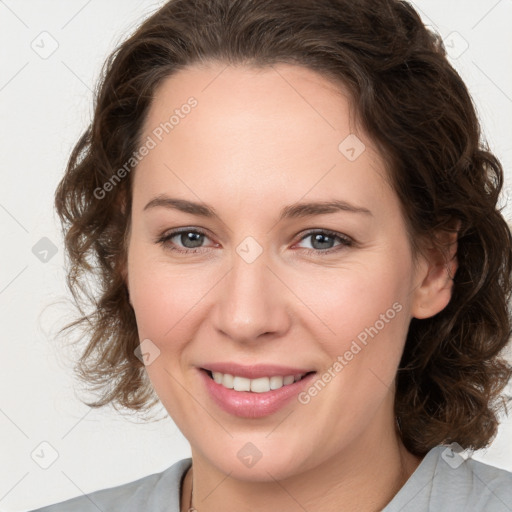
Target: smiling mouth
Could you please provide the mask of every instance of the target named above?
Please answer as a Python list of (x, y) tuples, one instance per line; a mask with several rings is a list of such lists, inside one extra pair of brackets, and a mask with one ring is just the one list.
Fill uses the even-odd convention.
[(227, 389), (242, 392), (263, 393), (279, 389), (290, 385), (301, 380), (307, 376), (316, 372), (312, 371), (301, 374), (263, 377), (252, 379), (227, 373), (215, 372), (202, 368), (213, 381)]

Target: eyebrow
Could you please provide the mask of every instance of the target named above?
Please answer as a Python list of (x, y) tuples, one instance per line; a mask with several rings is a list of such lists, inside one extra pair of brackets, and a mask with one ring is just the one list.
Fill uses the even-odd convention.
[[(307, 217), (311, 216), (334, 213), (341, 211), (352, 213), (360, 213), (372, 216), (372, 212), (366, 208), (354, 205), (342, 200), (333, 200), (322, 202), (310, 202), (296, 203), (285, 207), (280, 211), (279, 221), (286, 219)], [(214, 208), (204, 203), (193, 202), (188, 200), (173, 198), (162, 194), (150, 200), (142, 210), (145, 211), (158, 207), (170, 209), (175, 209), (186, 213), (207, 218), (215, 218), (220, 219)]]

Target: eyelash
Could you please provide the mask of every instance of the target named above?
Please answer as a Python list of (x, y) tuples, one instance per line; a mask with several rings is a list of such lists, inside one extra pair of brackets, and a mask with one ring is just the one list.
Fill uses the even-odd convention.
[[(304, 249), (308, 255), (329, 255), (346, 247), (350, 247), (354, 245), (354, 241), (347, 236), (327, 229), (318, 229), (309, 231), (303, 235), (299, 242), (301, 242), (308, 237), (313, 235), (320, 234), (326, 235), (332, 238), (338, 239), (342, 243), (332, 248), (324, 250), (312, 249)], [(185, 254), (195, 254), (202, 251), (200, 250), (204, 248), (188, 249), (180, 249), (169, 243), (169, 240), (183, 233), (195, 233), (208, 237), (207, 233), (206, 233), (200, 229), (184, 228), (180, 228), (167, 233), (157, 238), (155, 242), (170, 250)]]

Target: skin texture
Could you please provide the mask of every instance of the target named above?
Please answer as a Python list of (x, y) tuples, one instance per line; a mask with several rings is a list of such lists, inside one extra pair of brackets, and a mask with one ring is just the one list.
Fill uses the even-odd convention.
[[(397, 197), (389, 185), (383, 161), (366, 135), (355, 127), (347, 97), (320, 75), (300, 67), (282, 64), (262, 69), (213, 63), (186, 68), (164, 81), (157, 90), (140, 140), (144, 140), (192, 95), (199, 104), (164, 136), (139, 164), (133, 177), (133, 198), (126, 278), (141, 340), (150, 339), (161, 353), (147, 368), (152, 384), (166, 409), (192, 446), (194, 505), (198, 511), (262, 511), (271, 508), (282, 511), (335, 511), (342, 502), (345, 510), (379, 510), (389, 502), (422, 460), (406, 451), (397, 434), (393, 412), (394, 380), (411, 318), (427, 318), (442, 310), (449, 303), (456, 260), (446, 264), (441, 254), (428, 248), (414, 261)], [(242, 419), (222, 411), (207, 395), (197, 368), (213, 361), (233, 361), (243, 364), (271, 363), (310, 368), (321, 374), (346, 352), (360, 333), (374, 324), (397, 302), (402, 308), (307, 405), (294, 399), (278, 412), (259, 419)], [(298, 202), (340, 200), (371, 210), (371, 215), (343, 211), (277, 222), (281, 208)], [(213, 206), (220, 218), (206, 218), (161, 206), (143, 211), (145, 205), (159, 193)], [(164, 246), (155, 241), (162, 235), (182, 226), (207, 232), (198, 250), (182, 244), (185, 237), (176, 236)], [(352, 162), (337, 147), (350, 134), (356, 134), (367, 148)], [(352, 246), (334, 238), (329, 245), (316, 244), (306, 230), (332, 230), (353, 240)], [(235, 249), (250, 235), (264, 251), (250, 264)], [(263, 454), (254, 467), (245, 467), (236, 454), (249, 441)], [(182, 510), (187, 510), (192, 476), (190, 471), (184, 481)]]

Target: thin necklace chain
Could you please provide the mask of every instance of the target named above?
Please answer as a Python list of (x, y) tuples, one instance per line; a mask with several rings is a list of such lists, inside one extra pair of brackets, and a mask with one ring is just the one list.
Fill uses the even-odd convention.
[(192, 506), (193, 498), (193, 480), (192, 467), (191, 470), (191, 488), (190, 499), (189, 503), (188, 512), (197, 512), (196, 509)]

